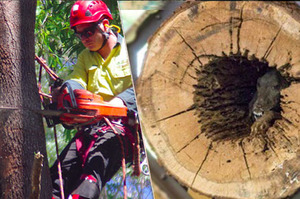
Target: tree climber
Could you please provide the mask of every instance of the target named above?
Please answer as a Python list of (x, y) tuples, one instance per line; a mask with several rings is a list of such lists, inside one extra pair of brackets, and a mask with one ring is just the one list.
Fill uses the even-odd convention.
[[(78, 1), (71, 7), (70, 18), (70, 25), (86, 48), (79, 55), (73, 71), (69, 76), (67, 82), (71, 85), (73, 89), (85, 89), (94, 93), (102, 96), (104, 100), (117, 105), (119, 104), (127, 106), (128, 110), (136, 111), (135, 97), (132, 87), (131, 75), (126, 46), (122, 36), (116, 32), (112, 31), (109, 20), (113, 19), (111, 14), (108, 8), (103, 1)], [(120, 142), (110, 126), (102, 120), (99, 123), (82, 127), (78, 131), (74, 137), (61, 153), (59, 158), (61, 163), (64, 193), (64, 197), (81, 198), (98, 198), (103, 187), (113, 176), (117, 172), (121, 165), (122, 155)], [(132, 130), (122, 122), (113, 120), (112, 124), (118, 132), (123, 141), (126, 157), (126, 161), (132, 161)], [(58, 175), (57, 162), (50, 168), (53, 187), (53, 198), (60, 198), (59, 178)], [(54, 102), (59, 94), (57, 88), (52, 93)]]

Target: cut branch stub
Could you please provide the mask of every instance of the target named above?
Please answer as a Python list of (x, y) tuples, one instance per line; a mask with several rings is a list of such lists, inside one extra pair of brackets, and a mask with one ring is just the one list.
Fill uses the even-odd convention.
[[(208, 195), (232, 198), (281, 198), (292, 194), (299, 188), (298, 177), (300, 163), (299, 161), (300, 95), (298, 91), (300, 87), (300, 16), (298, 7), (294, 3), (278, 2), (241, 1), (227, 2), (200, 2), (186, 3), (168, 20), (161, 27), (149, 41), (148, 53), (142, 73), (137, 83), (137, 97), (143, 132), (148, 139), (161, 162), (171, 175), (184, 185), (197, 191)], [(270, 68), (276, 68), (289, 83), (289, 87), (281, 90), (281, 119), (277, 119), (264, 134), (254, 136), (250, 135), (250, 128), (253, 122), (249, 117), (249, 104), (255, 94), (257, 80)]]

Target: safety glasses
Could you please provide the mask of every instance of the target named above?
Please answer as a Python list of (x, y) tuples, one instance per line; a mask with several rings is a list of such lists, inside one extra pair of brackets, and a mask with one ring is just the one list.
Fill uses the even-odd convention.
[(87, 28), (82, 32), (76, 32), (75, 30), (75, 35), (80, 39), (88, 38), (94, 35), (95, 31), (96, 31), (97, 27), (98, 24), (96, 24), (92, 26), (88, 28)]

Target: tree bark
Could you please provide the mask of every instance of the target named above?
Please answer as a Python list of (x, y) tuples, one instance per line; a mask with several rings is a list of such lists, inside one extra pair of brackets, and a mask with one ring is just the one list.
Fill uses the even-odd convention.
[[(0, 198), (4, 198), (19, 199), (28, 198), (31, 190), (30, 184), (34, 152), (40, 151), (46, 158), (46, 150), (44, 130), (41, 116), (34, 113), (32, 110), (40, 109), (40, 101), (37, 88), (35, 72), (34, 55), (34, 30), (36, 1), (28, 0), (18, 1), (13, 0), (9, 1), (0, 1), (0, 98)], [(42, 179), (41, 198), (51, 198), (51, 193), (50, 176), (48, 170), (48, 165), (46, 161), (42, 171)]]
[[(148, 52), (142, 73), (137, 82), (137, 97), (143, 132), (157, 154), (161, 162), (171, 175), (187, 187), (210, 196), (229, 198), (283, 198), (293, 194), (299, 188), (298, 177), (300, 169), (299, 153), (300, 107), (299, 85), (300, 79), (300, 12), (298, 6), (292, 2), (227, 1), (209, 2), (188, 2), (175, 12), (173, 16), (165, 22), (149, 41)], [(281, 91), (281, 119), (277, 119), (264, 135), (250, 136), (252, 121), (248, 116), (249, 112), (249, 104), (255, 92), (257, 79), (270, 67), (276, 68), (289, 83), (289, 87)]]

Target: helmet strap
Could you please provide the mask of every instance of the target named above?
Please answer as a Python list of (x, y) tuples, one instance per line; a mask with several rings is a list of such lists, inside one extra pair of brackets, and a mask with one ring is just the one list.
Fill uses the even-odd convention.
[(105, 45), (107, 42), (110, 36), (110, 33), (108, 32), (104, 32), (97, 24), (97, 28), (103, 36), (104, 38), (103, 42), (101, 46), (97, 51), (101, 50)]

